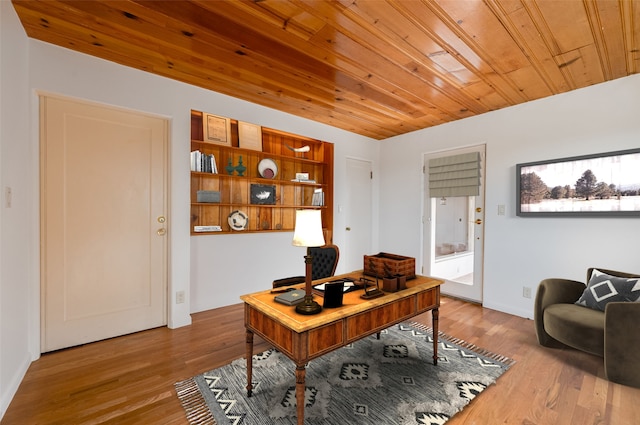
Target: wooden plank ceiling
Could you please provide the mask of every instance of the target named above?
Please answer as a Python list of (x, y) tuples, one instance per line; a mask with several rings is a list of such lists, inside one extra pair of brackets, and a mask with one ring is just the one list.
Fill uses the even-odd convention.
[(58, 1), (12, 0), (16, 10), (29, 37), (259, 104), (377, 139), (382, 139), (638, 73), (640, 65), (640, 0), (409, 0), (403, 1), (361, 0), (318, 1), (286, 0), (224, 1)]

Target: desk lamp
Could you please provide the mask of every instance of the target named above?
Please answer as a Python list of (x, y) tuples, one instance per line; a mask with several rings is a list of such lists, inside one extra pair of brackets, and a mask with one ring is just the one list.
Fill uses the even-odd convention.
[(306, 209), (302, 210), (296, 210), (296, 218), (294, 234), (292, 245), (308, 248), (305, 257), (306, 270), (305, 273), (305, 296), (304, 301), (296, 305), (296, 312), (307, 315), (312, 315), (320, 312), (323, 308), (313, 299), (312, 286), (312, 265), (313, 259), (308, 247), (314, 247), (323, 246), (325, 242), (322, 231), (321, 210)]

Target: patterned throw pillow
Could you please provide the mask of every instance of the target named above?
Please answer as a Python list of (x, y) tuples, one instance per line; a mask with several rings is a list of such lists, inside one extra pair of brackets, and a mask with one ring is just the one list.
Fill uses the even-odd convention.
[(579, 300), (575, 304), (598, 310), (604, 311), (607, 303), (612, 302), (626, 301), (631, 302), (640, 302), (640, 277), (630, 278), (625, 278), (608, 275), (594, 268), (587, 286)]

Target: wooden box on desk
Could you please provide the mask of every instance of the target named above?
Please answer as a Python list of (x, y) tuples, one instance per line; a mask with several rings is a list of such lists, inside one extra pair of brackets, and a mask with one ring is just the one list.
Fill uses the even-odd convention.
[(416, 277), (415, 270), (415, 259), (411, 257), (407, 257), (388, 253), (381, 252), (375, 255), (364, 255), (364, 274), (366, 275), (382, 277), (387, 276), (403, 275), (408, 279), (413, 279)]

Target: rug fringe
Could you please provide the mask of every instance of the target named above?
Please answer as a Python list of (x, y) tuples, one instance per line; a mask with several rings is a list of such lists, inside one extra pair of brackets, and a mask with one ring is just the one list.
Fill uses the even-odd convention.
[[(474, 353), (502, 363), (507, 367), (514, 365), (516, 361), (510, 358), (490, 351), (477, 346), (464, 340), (450, 336), (441, 331), (438, 331), (438, 340), (443, 339), (454, 344), (459, 345), (463, 348), (473, 352)], [(408, 322), (409, 325), (433, 334), (433, 328), (424, 324), (417, 322)]]
[(191, 378), (184, 381), (178, 382), (174, 385), (179, 399), (185, 411), (188, 420), (191, 425), (216, 425), (217, 423), (209, 409), (205, 400), (200, 392), (197, 384), (194, 378)]

